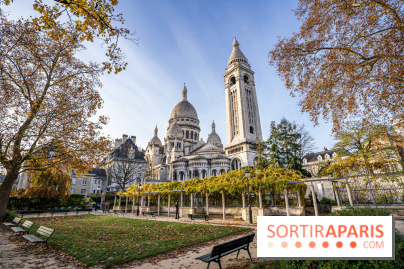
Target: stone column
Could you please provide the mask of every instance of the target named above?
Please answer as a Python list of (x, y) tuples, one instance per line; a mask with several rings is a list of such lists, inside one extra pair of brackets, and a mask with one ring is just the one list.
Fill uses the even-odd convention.
[(139, 206), (143, 207), (144, 205), (144, 197), (142, 193), (141, 198), (141, 205)]
[(157, 212), (158, 217), (160, 214), (160, 194), (158, 194), (158, 199)]
[(338, 207), (339, 207), (341, 206), (339, 194), (337, 187), (336, 187), (334, 182), (332, 182), (333, 192), (334, 190), (334, 195), (335, 195)]
[(170, 194), (168, 194), (168, 217), (170, 217), (170, 205), (171, 203), (170, 198)]
[(288, 193), (287, 189), (284, 189), (285, 204), (286, 206), (287, 216), (290, 216), (289, 205), (288, 197)]
[(181, 205), (181, 208), (183, 208), (183, 192), (181, 191), (180, 201)]
[(193, 205), (193, 193), (191, 193), (190, 196), (190, 205), (192, 211)]
[(300, 192), (301, 191), (297, 190), (297, 198), (298, 206), (301, 207), (301, 203)]
[(242, 206), (244, 209), (246, 205), (245, 202), (245, 193), (242, 193)]
[(148, 206), (150, 212), (150, 192), (148, 195)]
[(114, 203), (113, 208), (114, 209), (115, 209), (117, 200), (117, 196), (115, 195)]
[(119, 202), (118, 209), (121, 210), (121, 200), (122, 200), (120, 195), (119, 197)]
[(259, 191), (259, 207), (262, 208), (263, 208), (262, 197), (262, 193), (260, 188)]
[(227, 219), (225, 217), (225, 195), (226, 194), (222, 193), (222, 198), (223, 212), (223, 220)]
[(354, 206), (352, 196), (350, 185), (349, 186), (348, 179), (346, 182), (346, 186), (348, 197), (351, 207), (352, 207)]
[(206, 215), (209, 215), (209, 195), (210, 194), (206, 193)]
[(127, 212), (127, 206), (129, 201), (128, 200), (128, 196), (126, 196), (126, 200), (125, 209), (125, 215)]
[(132, 214), (134, 214), (135, 204), (135, 195), (134, 193), (132, 200), (133, 198), (132, 203)]
[(318, 208), (316, 198), (316, 196), (313, 185), (311, 182), (311, 190), (313, 201), (314, 208), (315, 212), (315, 216), (318, 216)]

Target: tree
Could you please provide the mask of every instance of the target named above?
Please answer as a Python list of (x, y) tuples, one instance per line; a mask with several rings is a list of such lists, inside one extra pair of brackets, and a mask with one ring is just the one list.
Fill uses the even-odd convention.
[(293, 122), (290, 122), (283, 117), (281, 121), (277, 126), (275, 122), (271, 122), (270, 138), (265, 142), (266, 148), (265, 154), (268, 164), (273, 164), (273, 165), (285, 168), (294, 169), (303, 172), (301, 161), (305, 153), (311, 150), (314, 146), (313, 141), (313, 137), (305, 130), (304, 125), (300, 126)]
[(337, 142), (333, 148), (337, 153), (337, 160), (333, 161), (324, 169), (323, 174), (333, 173), (337, 176), (345, 176), (367, 174), (372, 178), (375, 176), (376, 172), (384, 171), (389, 172), (392, 170), (397, 172), (399, 156), (396, 148), (392, 145), (396, 137), (389, 127), (382, 125), (375, 125), (362, 121), (353, 121), (345, 124), (340, 133), (335, 136)]
[[(71, 173), (74, 168), (84, 172), (86, 168), (96, 165), (110, 149), (111, 141), (100, 134), (103, 125), (107, 123), (107, 118), (100, 116), (98, 121), (94, 122), (90, 120), (102, 105), (102, 100), (97, 89), (101, 85), (99, 77), (103, 70), (97, 63), (85, 63), (74, 57), (76, 52), (85, 49), (81, 42), (83, 33), (68, 24), (55, 23), (58, 29), (63, 29), (66, 35), (54, 36), (54, 30), (39, 29), (31, 20), (8, 21), (0, 12), (0, 149), (0, 162), (6, 171), (6, 176), (0, 187), (0, 218), (4, 217), (12, 186), (19, 174), (25, 170), (34, 168), (28, 163), (42, 160), (49, 168), (57, 164), (61, 165), (66, 173)], [(50, 146), (53, 158), (48, 157)]]
[[(115, 7), (118, 3), (118, 0), (54, 0), (53, 5), (48, 2), (44, 3), (44, 0), (33, 1), (33, 9), (39, 13), (39, 16), (34, 18), (32, 21), (38, 28), (45, 30), (53, 30), (48, 32), (56, 38), (60, 36), (68, 34), (64, 28), (58, 28), (58, 22), (66, 19), (74, 26), (75, 30), (81, 32), (80, 39), (92, 42), (96, 39), (107, 45), (106, 55), (110, 60), (103, 62), (103, 69), (109, 73), (113, 71), (117, 73), (125, 69), (127, 64), (124, 60), (124, 56), (118, 45), (119, 38), (124, 38), (136, 43), (136, 40), (131, 37), (135, 34), (130, 32), (127, 28), (122, 27), (124, 20), (122, 14), (115, 13)], [(19, 0), (0, 0), (0, 12), (1, 10), (1, 4), (11, 5), (14, 2), (19, 2)]]
[(375, 124), (390, 123), (392, 116), (403, 113), (404, 91), (404, 6), (402, 0), (300, 0), (295, 14), (302, 23), (299, 31), (288, 38), (280, 38), (274, 49), (269, 52), (270, 64), (275, 66), (279, 74), (284, 81), (292, 96), (299, 96), (302, 112), (308, 112), (316, 125), (321, 116), (333, 122), (333, 131), (338, 131), (346, 119), (358, 117), (373, 121)]
[(124, 191), (128, 186), (133, 184), (138, 179), (142, 179), (145, 172), (145, 163), (134, 160), (124, 159), (117, 162), (107, 168), (106, 171), (107, 177), (109, 182), (119, 184), (120, 190)]

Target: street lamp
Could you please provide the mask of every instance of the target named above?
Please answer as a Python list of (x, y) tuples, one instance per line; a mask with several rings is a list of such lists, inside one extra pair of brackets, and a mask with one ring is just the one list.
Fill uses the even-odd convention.
[(248, 196), (248, 200), (249, 216), (249, 223), (252, 224), (252, 213), (250, 201), (249, 183), (250, 172), (247, 168), (245, 171), (245, 176), (247, 180), (247, 186)]
[[(139, 194), (140, 194), (141, 183), (141, 179), (139, 178), (137, 179)], [(138, 196), (137, 201), (137, 216), (139, 216), (139, 199), (140, 199)]]

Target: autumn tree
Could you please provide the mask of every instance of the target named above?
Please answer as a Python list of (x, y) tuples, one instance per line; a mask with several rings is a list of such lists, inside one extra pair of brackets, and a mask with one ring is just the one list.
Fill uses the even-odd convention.
[(292, 96), (298, 96), (300, 100), (299, 104), (303, 112), (308, 112), (313, 122), (318, 125), (318, 119), (322, 117), (333, 122), (333, 131), (338, 131), (347, 118), (364, 118), (372, 121), (376, 124), (390, 123), (391, 118), (404, 112), (404, 88), (404, 1), (397, 0), (299, 0), (295, 14), (302, 23), (300, 30), (288, 37), (280, 38), (274, 49), (270, 51), (269, 56), (270, 64), (276, 67), (278, 73), (284, 81)]
[(333, 149), (337, 154), (337, 158), (329, 163), (327, 166), (322, 169), (322, 175), (333, 173), (337, 176), (348, 176), (368, 174), (372, 179), (376, 173), (394, 171), (396, 173), (399, 166), (400, 158), (397, 149), (394, 145), (394, 141), (396, 137), (392, 131), (388, 126), (371, 124), (363, 121), (352, 121), (344, 124), (343, 129), (334, 137), (337, 141)]
[[(84, 63), (75, 57), (76, 53), (85, 49), (82, 43), (83, 32), (75, 30), (73, 25), (56, 23), (57, 28), (63, 30), (64, 35), (56, 35), (53, 29), (48, 30), (40, 28), (29, 20), (9, 21), (0, 13), (0, 163), (7, 172), (4, 181), (0, 186), (0, 218), (4, 217), (9, 197), (13, 184), (21, 172), (32, 167), (28, 164), (34, 161), (45, 160), (48, 167), (58, 164), (63, 166), (64, 172), (69, 173), (74, 169), (85, 170), (100, 161), (110, 149), (110, 141), (100, 134), (102, 127), (108, 120), (101, 115), (98, 120), (94, 121), (97, 110), (102, 107), (102, 100), (97, 89), (101, 85), (99, 78), (103, 68), (94, 62)], [(50, 159), (47, 154), (49, 147), (52, 147), (52, 155)]]
[[(124, 60), (124, 55), (121, 50), (118, 43), (120, 38), (128, 39), (136, 44), (137, 40), (133, 38), (134, 32), (130, 32), (128, 28), (123, 27), (124, 21), (122, 14), (116, 13), (115, 8), (118, 4), (118, 0), (56, 0), (52, 1), (34, 0), (32, 4), (34, 10), (38, 12), (38, 16), (34, 16), (32, 22), (41, 29), (48, 30), (53, 30), (49, 33), (55, 37), (68, 34), (65, 29), (58, 27), (58, 22), (63, 22), (68, 21), (73, 25), (75, 30), (82, 33), (79, 37), (81, 41), (85, 41), (94, 42), (96, 39), (106, 45), (106, 55), (108, 60), (104, 61), (102, 68), (108, 71), (108, 73), (113, 71), (117, 73), (125, 69), (127, 64)], [(1, 4), (10, 5), (18, 5), (21, 0), (0, 0), (0, 12), (1, 10)]]

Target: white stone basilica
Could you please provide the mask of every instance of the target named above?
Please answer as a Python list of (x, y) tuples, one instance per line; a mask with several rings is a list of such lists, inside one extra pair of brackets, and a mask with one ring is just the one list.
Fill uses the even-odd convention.
[(158, 130), (156, 125), (153, 138), (149, 142), (145, 151), (145, 158), (147, 162), (147, 178), (156, 180), (171, 181), (191, 179), (195, 177), (204, 178), (215, 176), (227, 171), (247, 166), (253, 166), (257, 156), (256, 152), (257, 142), (262, 140), (261, 127), (253, 72), (246, 58), (239, 48), (239, 43), (234, 39), (232, 52), (228, 62), (226, 72), (224, 76), (225, 88), (227, 135), (227, 143), (223, 150), (221, 139), (215, 130), (215, 122), (212, 123), (212, 131), (208, 138), (206, 143), (199, 137), (200, 131), (198, 115), (194, 107), (187, 99), (187, 89), (185, 84), (182, 91), (182, 99), (174, 108), (169, 119), (169, 125), (163, 145), (158, 136)]

